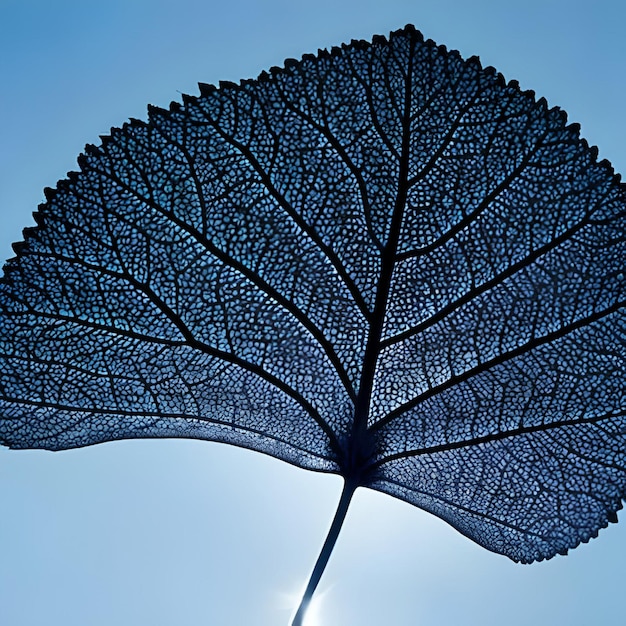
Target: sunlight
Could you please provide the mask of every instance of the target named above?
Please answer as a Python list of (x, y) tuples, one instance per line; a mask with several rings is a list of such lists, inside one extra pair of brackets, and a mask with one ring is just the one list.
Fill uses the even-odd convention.
[(322, 617), (321, 612), (322, 600), (325, 593), (321, 593), (317, 594), (314, 594), (305, 616), (303, 623), (303, 626), (322, 626)]
[[(316, 591), (310, 603), (304, 619), (303, 626), (323, 626), (323, 619), (322, 608), (324, 599), (330, 589), (328, 588), (323, 591)], [(302, 592), (298, 593), (286, 594), (282, 597), (284, 597), (292, 613), (290, 624), (301, 600), (302, 596)]]

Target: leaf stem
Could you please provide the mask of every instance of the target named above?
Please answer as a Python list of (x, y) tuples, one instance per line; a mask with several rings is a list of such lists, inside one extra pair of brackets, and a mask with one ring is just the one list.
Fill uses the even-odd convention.
[(303, 626), (303, 621), (314, 592), (321, 578), (330, 557), (342, 526), (353, 494), (358, 484), (358, 480), (347, 478), (345, 482), (335, 515), (320, 553), (310, 578), (295, 616), (292, 622), (292, 626)]

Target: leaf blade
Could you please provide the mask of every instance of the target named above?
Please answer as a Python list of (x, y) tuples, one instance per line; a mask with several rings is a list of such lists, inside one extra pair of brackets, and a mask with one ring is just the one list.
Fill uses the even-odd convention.
[[(151, 108), (148, 122), (128, 123), (79, 158), (80, 170), (53, 190), (0, 284), (0, 398), (4, 408), (0, 441), (17, 446), (63, 447), (134, 436), (195, 436), (254, 448), (310, 469), (335, 472), (433, 511), (484, 546), (523, 561), (546, 558), (586, 540), (615, 513), (626, 490), (623, 462), (626, 355), (623, 329), (626, 192), (606, 163), (601, 163), (563, 114), (471, 58), (467, 62), (408, 28), (368, 44), (358, 43), (295, 62), (255, 80), (208, 89), (167, 111)], [(525, 476), (533, 475), (542, 497), (523, 496)], [(598, 475), (586, 483), (576, 474), (581, 466)], [(496, 464), (508, 458), (506, 472)]]

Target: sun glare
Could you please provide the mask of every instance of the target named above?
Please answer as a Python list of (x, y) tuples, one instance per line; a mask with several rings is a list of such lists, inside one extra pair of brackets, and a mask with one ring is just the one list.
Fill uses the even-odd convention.
[(303, 621), (303, 626), (322, 626), (321, 606), (323, 597), (324, 594), (315, 595), (314, 594)]
[[(318, 591), (314, 594), (304, 618), (303, 626), (323, 626), (323, 621), (322, 608), (325, 597), (330, 589), (327, 589), (322, 592)], [(290, 609), (291, 609), (292, 613), (291, 619), (293, 619), (302, 597), (302, 593), (298, 594), (294, 593), (287, 596)]]

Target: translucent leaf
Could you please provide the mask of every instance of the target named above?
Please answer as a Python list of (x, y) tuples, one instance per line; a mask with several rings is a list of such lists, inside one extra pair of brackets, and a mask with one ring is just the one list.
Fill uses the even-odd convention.
[(626, 492), (625, 187), (564, 116), (474, 59), (464, 60), (408, 28), (390, 35), (309, 56), (239, 85), (201, 86), (201, 94), (165, 110), (150, 108), (148, 123), (133, 120), (79, 157), (80, 172), (59, 183), (36, 215), (38, 227), (27, 232), (0, 285), (0, 442), (15, 448), (66, 449), (115, 439), (145, 437), (194, 437), (251, 448), (309, 469), (342, 474), (350, 485), (381, 490), (438, 515), (487, 548), (524, 562), (549, 558), (595, 536), (615, 515)]

